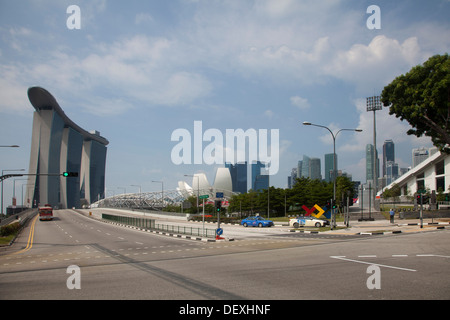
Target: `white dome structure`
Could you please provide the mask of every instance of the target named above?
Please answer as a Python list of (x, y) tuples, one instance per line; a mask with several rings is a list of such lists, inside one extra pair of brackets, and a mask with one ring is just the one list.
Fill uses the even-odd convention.
[(179, 181), (177, 190), (183, 197), (187, 198), (192, 195), (193, 195), (193, 191), (192, 187), (190, 187), (187, 183), (183, 181)]
[(216, 174), (214, 184), (214, 191), (217, 192), (223, 192), (225, 197), (231, 197), (232, 193), (232, 181), (230, 172), (228, 168), (218, 168), (216, 172)]

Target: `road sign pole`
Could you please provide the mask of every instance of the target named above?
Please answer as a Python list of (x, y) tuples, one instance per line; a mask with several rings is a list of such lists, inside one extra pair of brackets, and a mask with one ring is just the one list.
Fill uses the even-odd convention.
[(203, 199), (203, 218), (202, 216), (203, 226), (202, 235), (204, 236), (205, 220), (205, 200), (203, 197), (202, 201)]
[(420, 228), (423, 228), (423, 194), (420, 194), (420, 207), (421, 205), (420, 212), (420, 219), (421, 223)]

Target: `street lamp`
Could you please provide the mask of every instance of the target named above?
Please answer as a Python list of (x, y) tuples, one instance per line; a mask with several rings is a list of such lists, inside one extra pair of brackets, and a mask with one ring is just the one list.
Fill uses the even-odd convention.
[[(1, 205), (1, 211), (0, 209), (2, 216), (3, 214), (3, 179), (1, 182), (1, 202), (0, 207)], [(5, 171), (25, 171), (25, 169), (11, 169), (9, 170), (2, 170), (2, 176), (3, 176)]]
[(162, 198), (161, 202), (162, 200), (162, 211), (164, 207), (164, 182), (162, 181), (151, 181), (154, 183), (161, 183), (162, 191), (162, 195), (161, 200)]
[[(349, 131), (362, 132), (363, 130), (358, 128), (354, 129), (341, 129), (339, 130), (334, 134), (328, 127), (311, 123), (312, 122), (305, 121), (304, 120), (303, 125), (320, 127), (328, 130), (332, 136), (333, 140), (333, 202), (335, 205), (336, 201), (336, 175), (337, 171), (336, 164), (336, 138), (338, 134), (342, 131)], [(330, 225), (332, 231), (333, 229), (333, 217), (331, 217), (332, 221)]]
[(199, 176), (197, 175), (185, 175), (187, 174), (183, 175), (186, 177), (190, 177), (197, 178), (197, 215), (199, 212), (199, 201), (198, 203), (199, 199)]
[(129, 186), (138, 187), (139, 189), (139, 207), (142, 207), (142, 203), (141, 192), (141, 186), (139, 185), (131, 185)]

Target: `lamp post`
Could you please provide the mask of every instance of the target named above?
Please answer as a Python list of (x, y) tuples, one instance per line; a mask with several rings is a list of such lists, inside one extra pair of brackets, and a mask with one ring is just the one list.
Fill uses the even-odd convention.
[(164, 185), (163, 181), (151, 181), (154, 183), (161, 183), (162, 191), (162, 195), (161, 199), (162, 203), (162, 209), (160, 210), (163, 210), (164, 206)]
[[(335, 205), (336, 201), (336, 175), (337, 171), (336, 164), (336, 138), (338, 134), (342, 131), (349, 131), (362, 132), (362, 129), (357, 128), (355, 129), (342, 129), (338, 130), (335, 134), (329, 128), (325, 126), (314, 124), (310, 122), (304, 121), (303, 125), (320, 127), (323, 128), (327, 129), (330, 133), (333, 139), (333, 202)], [(330, 226), (331, 230), (333, 230), (333, 211), (332, 209), (331, 217), (331, 221)]]
[(187, 174), (183, 175), (186, 177), (190, 177), (197, 178), (197, 215), (199, 212), (199, 176), (197, 175), (185, 175)]
[(131, 185), (129, 186), (138, 187), (139, 189), (139, 207), (142, 207), (142, 203), (141, 192), (141, 186), (139, 185)]
[[(3, 179), (1, 182), (1, 210), (0, 209), (2, 216), (3, 214)], [(12, 169), (8, 170), (2, 170), (2, 177), (4, 174), (4, 172), (9, 171), (7, 172), (12, 171), (25, 171), (25, 169)]]

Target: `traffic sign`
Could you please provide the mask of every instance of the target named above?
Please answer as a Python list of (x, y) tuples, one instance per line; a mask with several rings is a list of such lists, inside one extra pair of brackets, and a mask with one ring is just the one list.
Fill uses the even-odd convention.
[(200, 194), (199, 199), (205, 199), (209, 198), (209, 195), (201, 195)]
[(219, 236), (223, 234), (223, 229), (221, 228), (217, 228), (216, 230), (216, 234)]
[(224, 196), (223, 192), (216, 192), (216, 198), (223, 198)]

